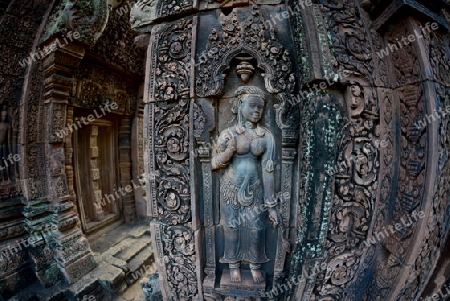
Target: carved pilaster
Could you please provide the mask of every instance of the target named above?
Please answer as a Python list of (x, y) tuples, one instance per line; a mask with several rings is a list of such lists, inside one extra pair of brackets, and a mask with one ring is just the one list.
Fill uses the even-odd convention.
[[(64, 144), (65, 162), (65, 172), (67, 180), (68, 188), (69, 195), (72, 202), (75, 202), (76, 198), (76, 195), (74, 187), (74, 176), (73, 155), (74, 151), (72, 142), (72, 138), (73, 132), (65, 136)], [(73, 107), (68, 106), (66, 113), (66, 124), (73, 124), (74, 121), (73, 116)], [(75, 210), (77, 210), (76, 208), (75, 206)]]
[[(202, 247), (198, 245), (198, 232), (194, 232), (195, 227), (196, 199), (192, 193), (190, 179), (192, 175), (190, 162), (191, 138), (192, 129), (190, 125), (191, 115), (191, 90), (193, 52), (195, 41), (192, 34), (195, 32), (197, 17), (183, 19), (172, 24), (158, 25), (153, 28), (148, 53), (146, 75), (146, 89), (144, 97), (144, 106), (145, 172), (149, 176), (146, 188), (146, 197), (149, 204), (149, 215), (157, 219), (151, 226), (152, 238), (156, 248), (159, 276), (164, 297), (168, 300), (176, 300), (201, 298), (198, 283), (200, 279), (197, 256)], [(171, 256), (166, 256), (166, 248), (172, 248)], [(185, 244), (186, 248), (179, 245), (179, 243)]]
[[(63, 130), (66, 125), (66, 114), (69, 94), (72, 84), (71, 71), (78, 66), (84, 54), (84, 48), (74, 44), (68, 44), (49, 53), (44, 59), (45, 84), (46, 124), (47, 137), (45, 145), (46, 151), (49, 155), (49, 160), (46, 165), (47, 175), (47, 184), (52, 211), (49, 222), (57, 228), (51, 235), (54, 251), (54, 258), (61, 273), (68, 282), (73, 283), (97, 266), (91, 253), (89, 245), (78, 227), (78, 219), (72, 202), (65, 170), (65, 152), (64, 143), (66, 138)], [(51, 39), (48, 43), (55, 43)]]

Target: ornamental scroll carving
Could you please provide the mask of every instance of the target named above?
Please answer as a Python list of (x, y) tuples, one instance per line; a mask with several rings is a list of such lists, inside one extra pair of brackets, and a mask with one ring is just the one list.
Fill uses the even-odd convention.
[(155, 29), (153, 49), (154, 53), (152, 57), (152, 71), (149, 97), (153, 103), (150, 104), (151, 125), (150, 134), (153, 138), (154, 146), (149, 143), (149, 153), (151, 160), (150, 172), (156, 176), (150, 180), (150, 185), (152, 208), (152, 215), (159, 218), (161, 222), (176, 225), (188, 222), (191, 218), (189, 164), (189, 120), (190, 100), (189, 95), (191, 48), (193, 24), (193, 19), (187, 19), (175, 24), (160, 26)]
[(339, 71), (345, 70), (359, 74), (368, 82), (373, 82), (373, 76), (372, 47), (367, 38), (368, 34), (361, 17), (358, 8), (353, 1), (342, 1), (320, 0), (327, 24), (328, 29), (331, 36), (331, 41), (334, 48), (334, 54), (336, 61), (336, 66)]
[(374, 202), (377, 186), (377, 173), (379, 168), (377, 147), (372, 136), (375, 130), (374, 124), (378, 117), (378, 113), (367, 109), (364, 117), (353, 120), (349, 130), (350, 135), (344, 138), (341, 144), (337, 162), (338, 170), (336, 174), (336, 193), (333, 200), (331, 220), (328, 237), (325, 243), (329, 256), (324, 288), (321, 293), (329, 294), (340, 290), (331, 289), (333, 286), (344, 287), (351, 283), (360, 264), (360, 258), (365, 246), (364, 241), (367, 237), (374, 207)]
[(195, 250), (194, 235), (193, 231), (189, 227), (179, 226), (168, 226), (158, 223), (152, 225), (152, 236), (156, 237), (155, 253), (157, 262), (160, 267), (160, 276), (167, 280), (167, 286), (164, 291), (167, 300), (175, 301), (180, 300), (192, 300), (198, 293), (197, 282), (195, 268), (197, 257)]
[(191, 169), (190, 153), (192, 136), (195, 131), (190, 131), (192, 123), (199, 124), (202, 120), (190, 117), (193, 112), (190, 92), (192, 73), (192, 50), (197, 19), (195, 17), (181, 20), (171, 24), (155, 25), (152, 30), (149, 61), (151, 67), (147, 69), (149, 80), (148, 93), (144, 98), (144, 141), (145, 155), (144, 159), (145, 171), (149, 176), (145, 186), (149, 207), (149, 215), (155, 218), (151, 225), (152, 238), (155, 245), (155, 251), (163, 294), (167, 300), (192, 300), (198, 297), (197, 259), (193, 225), (196, 221), (193, 215), (194, 207), (192, 198)]
[(186, 19), (171, 25), (157, 25), (154, 30), (155, 36), (152, 35), (152, 46), (155, 53), (152, 57), (152, 61), (149, 102), (170, 101), (185, 101), (189, 99), (191, 60), (191, 54), (192, 32), (194, 25), (195, 19)]
[(189, 221), (191, 217), (190, 200), (189, 173), (189, 138), (188, 134), (189, 124), (189, 103), (169, 104), (163, 102), (155, 105), (154, 109), (155, 131), (155, 152), (156, 166), (155, 171), (156, 197), (158, 201), (158, 209), (157, 213), (160, 220), (173, 225), (181, 224)]
[[(424, 287), (430, 277), (428, 272), (420, 272), (433, 264), (439, 253), (435, 246), (443, 243), (448, 218), (445, 214), (448, 180), (447, 121), (439, 125), (440, 136), (430, 136), (430, 127), (419, 129), (414, 125), (431, 113), (436, 103), (426, 98), (437, 94), (442, 106), (447, 105), (449, 96), (443, 87), (448, 86), (448, 41), (435, 32), (423, 38), (421, 57), (413, 42), (382, 58), (375, 55), (420, 26), (411, 19), (393, 26), (379, 27), (360, 6), (368, 7), (368, 1), (343, 1), (319, 0), (303, 11), (291, 9), (289, 19), (272, 24), (274, 13), (287, 8), (284, 4), (252, 5), (238, 0), (229, 2), (213, 1), (182, 5), (176, 9), (196, 10), (195, 16), (162, 25), (153, 25), (148, 60), (148, 93), (145, 97), (146, 170), (155, 174), (147, 190), (151, 203), (151, 214), (160, 221), (152, 223), (158, 256), (164, 260), (160, 265), (160, 281), (169, 299), (238, 300), (373, 300), (392, 297), (414, 299), (419, 286)], [(234, 136), (239, 123), (234, 107), (240, 87), (261, 89), (268, 98), (258, 121), (274, 138), (274, 156), (275, 193), (280, 197), (276, 206), (281, 216), (281, 228), (273, 228), (268, 218), (256, 214), (252, 222), (264, 222), (264, 253), (261, 262), (248, 260), (247, 254), (225, 257), (227, 250), (236, 240), (226, 240), (224, 226), (229, 220), (221, 214), (228, 209), (222, 201), (232, 207), (244, 206), (261, 197), (257, 176), (248, 182), (228, 170), (240, 168), (233, 143), (225, 161), (217, 162), (217, 149), (229, 130)], [(380, 238), (375, 236), (425, 207), (428, 215), (426, 219)], [(137, 6), (145, 7), (153, 23), (160, 14), (157, 1), (138, 1)], [(440, 141), (439, 156), (428, 157), (429, 141)], [(437, 191), (433, 201), (423, 202), (425, 195), (431, 196), (434, 188), (426, 189), (430, 173)], [(246, 129), (246, 139), (259, 143), (261, 132)], [(306, 90), (328, 78), (327, 86), (314, 92)], [(246, 253), (254, 245), (247, 241), (235, 249)], [(274, 299), (266, 294), (277, 287), (285, 290)], [(177, 237), (183, 247), (175, 254), (172, 237)], [(186, 278), (177, 279), (172, 270), (180, 271), (183, 265)], [(265, 272), (262, 278), (252, 275), (251, 268)], [(230, 270), (237, 268), (242, 263), (240, 276)], [(149, 23), (141, 22), (139, 30), (144, 31)], [(439, 166), (438, 175), (427, 169)], [(218, 2), (223, 3), (220, 10), (213, 9)], [(422, 72), (428, 77), (420, 84)], [(429, 64), (420, 61), (429, 55)], [(178, 14), (171, 8), (164, 13)], [(260, 164), (261, 159), (255, 155), (254, 161)], [(286, 245), (294, 246), (288, 254)], [(262, 243), (262, 234), (255, 241)]]

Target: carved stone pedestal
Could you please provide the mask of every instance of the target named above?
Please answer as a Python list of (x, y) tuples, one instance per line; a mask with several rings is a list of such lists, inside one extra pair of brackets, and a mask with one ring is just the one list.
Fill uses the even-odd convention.
[[(260, 296), (265, 290), (266, 285), (266, 281), (261, 282), (259, 283), (255, 283), (249, 270), (242, 270), (242, 282), (231, 282), (230, 275), (230, 269), (224, 269), (220, 280), (220, 288), (223, 292), (227, 292), (230, 294), (240, 295), (244, 293), (244, 292), (250, 296), (252, 295), (256, 296)], [(265, 271), (263, 273), (264, 280), (266, 278)]]

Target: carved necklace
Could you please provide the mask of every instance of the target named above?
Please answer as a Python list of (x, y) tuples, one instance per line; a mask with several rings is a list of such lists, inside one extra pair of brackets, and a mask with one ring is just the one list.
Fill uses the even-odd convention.
[(245, 122), (245, 127), (244, 125), (240, 126), (242, 127), (242, 132), (247, 132), (252, 136), (252, 140), (257, 137), (262, 137), (266, 134), (265, 133), (264, 129), (259, 126), (259, 124), (256, 125), (256, 126), (252, 123), (248, 121)]

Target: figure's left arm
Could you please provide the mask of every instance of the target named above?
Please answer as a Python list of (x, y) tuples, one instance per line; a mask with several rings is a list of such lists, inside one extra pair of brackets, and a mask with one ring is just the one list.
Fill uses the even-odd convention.
[(272, 133), (267, 130), (265, 134), (266, 144), (266, 149), (262, 157), (262, 176), (264, 188), (264, 203), (267, 208), (268, 206), (269, 216), (275, 227), (281, 223), (281, 218), (276, 209), (277, 203), (277, 199), (275, 198), (274, 175), (274, 139)]

